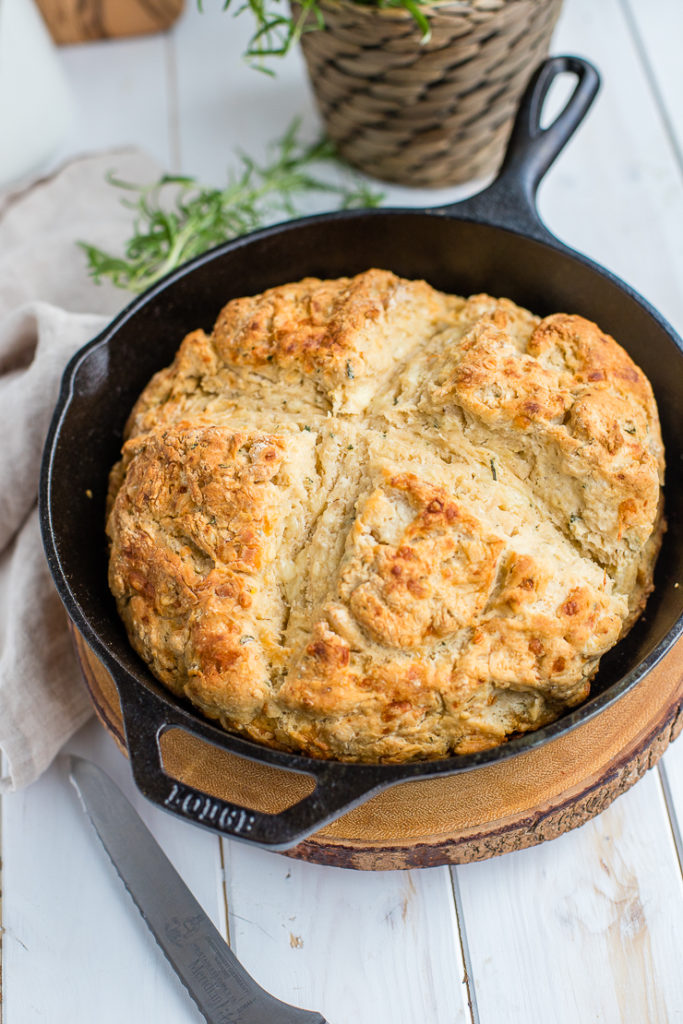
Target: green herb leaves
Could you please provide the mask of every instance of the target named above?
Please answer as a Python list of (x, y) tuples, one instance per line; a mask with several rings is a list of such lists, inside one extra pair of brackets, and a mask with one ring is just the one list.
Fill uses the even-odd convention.
[[(243, 0), (238, 4), (232, 0), (224, 0), (224, 11), (235, 5), (234, 15), (238, 16), (249, 10), (256, 25), (243, 56), (255, 67), (269, 74), (274, 72), (263, 63), (264, 58), (285, 56), (298, 41), (303, 33), (325, 28), (324, 14), (318, 0), (297, 0), (292, 6), (285, 0)], [(420, 31), (422, 43), (428, 42), (431, 37), (431, 27), (420, 0), (356, 0), (360, 5), (381, 8), (403, 8), (411, 14)]]
[[(305, 32), (324, 28), (325, 22), (317, 0), (299, 0), (296, 10), (291, 12), (289, 3), (284, 0), (243, 0), (236, 8), (234, 15), (238, 16), (248, 9), (251, 13), (256, 26), (245, 51), (244, 56), (260, 70), (273, 75), (273, 71), (261, 63), (264, 57), (285, 56)], [(233, 0), (225, 0), (224, 10), (230, 9)]]
[(122, 203), (135, 211), (134, 231), (121, 256), (113, 255), (85, 242), (78, 243), (87, 255), (89, 271), (97, 283), (108, 277), (116, 286), (135, 292), (144, 290), (177, 266), (215, 246), (276, 220), (298, 215), (297, 199), (312, 193), (327, 193), (339, 208), (373, 207), (381, 203), (382, 195), (355, 179), (352, 184), (330, 182), (315, 172), (315, 165), (337, 163), (334, 148), (326, 139), (311, 144), (300, 141), (298, 119), (271, 148), (265, 163), (261, 166), (245, 154), (239, 154), (241, 169), (231, 176), (223, 189), (203, 186), (190, 176), (166, 175), (152, 185), (138, 185), (109, 176), (108, 180), (127, 194)]

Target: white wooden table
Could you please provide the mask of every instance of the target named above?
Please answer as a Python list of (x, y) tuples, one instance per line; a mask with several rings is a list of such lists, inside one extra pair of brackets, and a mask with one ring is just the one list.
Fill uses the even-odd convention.
[[(282, 999), (323, 1012), (331, 1024), (565, 1024), (683, 1022), (683, 903), (681, 827), (683, 820), (683, 740), (671, 748), (661, 764), (597, 819), (550, 844), (463, 868), (369, 874), (305, 864), (217, 838), (154, 810), (135, 793), (127, 763), (94, 720), (69, 745), (105, 767), (135, 803), (201, 902), (258, 982)], [(683, 333), (683, 4), (678, 0), (567, 0), (552, 50), (592, 58), (603, 73), (604, 89), (590, 116), (542, 188), (540, 210), (555, 233), (634, 284)], [(2, 810), (2, 1021), (6, 1024), (174, 1024), (201, 1019), (121, 887), (58, 766), (28, 790), (4, 798)], [(298, 53), (285, 61), (274, 81), (244, 67), (239, 59), (247, 27), (221, 14), (219, 0), (204, 0), (204, 15), (188, 0), (188, 11), (169, 35), (68, 48), (61, 52), (78, 103), (75, 127), (61, 156), (119, 144), (140, 144), (163, 165), (220, 184), (237, 145), (257, 156), (298, 112), (313, 135), (316, 116)], [(390, 202), (420, 205), (429, 195), (389, 188)], [(669, 472), (681, 471), (674, 457)]]

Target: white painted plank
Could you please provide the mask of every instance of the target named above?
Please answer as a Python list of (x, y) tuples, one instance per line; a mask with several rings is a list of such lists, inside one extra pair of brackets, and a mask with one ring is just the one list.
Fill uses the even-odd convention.
[(168, 39), (164, 34), (147, 37), (89, 42), (85, 44), (63, 47), (59, 50), (73, 98), (74, 116), (71, 131), (52, 162), (52, 167), (74, 155), (123, 146), (137, 146), (145, 150), (166, 169), (172, 163), (171, 130), (171, 114), (167, 80), (169, 74), (168, 57)]
[(250, 14), (236, 18), (222, 10), (220, 4), (204, 3), (202, 12), (190, 4), (173, 34), (178, 92), (180, 152), (181, 166), (186, 173), (195, 174), (208, 183), (219, 184), (225, 180), (227, 167), (234, 165), (235, 149), (240, 148), (258, 160), (264, 156), (268, 142), (280, 137), (294, 117), (301, 116), (305, 128), (313, 138), (317, 133), (317, 118), (310, 93), (306, 86), (301, 58), (297, 50), (277, 63), (277, 79), (247, 67), (242, 57), (249, 35)]
[[(111, 865), (60, 765), (56, 763), (32, 788), (3, 798), (3, 1024), (87, 1024), (96, 1019), (99, 1024), (164, 1020), (165, 1024), (187, 1024), (203, 1020), (162, 954)], [(68, 747), (102, 766), (132, 801), (207, 912), (225, 935), (225, 917), (219, 842), (216, 837), (177, 820), (151, 806), (136, 792), (127, 761), (94, 720), (80, 732)]]
[[(683, 328), (683, 195), (680, 175), (646, 75), (618, 0), (572, 0), (564, 6), (553, 44), (554, 52), (576, 53), (594, 61), (601, 73), (604, 86), (586, 120), (540, 189), (540, 210), (548, 226), (566, 242), (600, 262), (634, 286), (660, 310), (680, 332)], [(676, 5), (671, 30), (682, 34), (683, 7)]]
[(464, 1024), (470, 1020), (450, 879), (446, 868), (381, 873), (359, 872), (298, 862), (229, 842), (226, 859), (231, 941), (239, 958), (258, 981), (281, 999), (322, 1012), (330, 1024), (416, 1024)]
[(673, 146), (677, 151), (677, 157), (683, 171), (683, 63), (681, 59), (681, 39), (683, 35), (680, 3), (676, 0), (621, 0), (626, 13), (636, 34), (656, 90), (664, 108), (667, 122), (672, 134)]
[(579, 829), (542, 846), (507, 856), (499, 862), (468, 865), (457, 869), (465, 915), (481, 1024), (498, 1024), (504, 1006), (506, 1024), (576, 1024), (577, 1020), (612, 1024), (669, 1024), (683, 1017), (683, 974), (680, 969), (680, 953), (683, 943), (683, 884), (670, 837), (661, 826), (666, 814), (657, 775), (652, 772), (599, 817)]

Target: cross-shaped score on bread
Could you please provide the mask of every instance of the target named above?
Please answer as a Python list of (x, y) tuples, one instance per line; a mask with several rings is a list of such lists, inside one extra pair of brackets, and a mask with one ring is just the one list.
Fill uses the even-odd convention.
[(158, 678), (222, 725), (262, 743), (327, 759), (401, 762), (483, 750), (550, 722), (586, 698), (600, 659), (630, 627), (645, 606), (662, 530), (663, 451), (655, 403), (648, 381), (617, 342), (582, 317), (560, 312), (542, 319), (503, 298), (446, 296), (420, 281), (404, 281), (388, 271), (371, 270), (352, 278), (324, 281), (311, 278), (227, 303), (210, 335), (198, 329), (185, 338), (172, 365), (155, 375), (130, 413), (122, 459), (112, 470), (109, 502), (110, 584), (133, 646)]

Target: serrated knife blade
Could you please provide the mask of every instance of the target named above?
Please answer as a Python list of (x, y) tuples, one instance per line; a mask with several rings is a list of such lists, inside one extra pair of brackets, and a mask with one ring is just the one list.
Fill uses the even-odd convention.
[(66, 755), (68, 774), (89, 819), (126, 888), (164, 953), (209, 1024), (328, 1024), (319, 1013), (296, 1008), (273, 997), (258, 985), (241, 965), (128, 800), (108, 776), (94, 763), (75, 755)]

